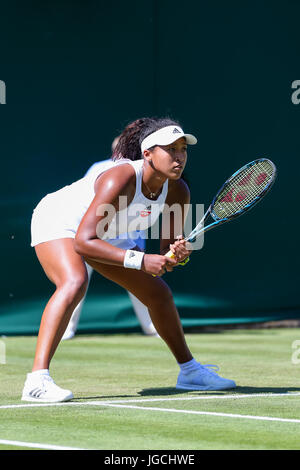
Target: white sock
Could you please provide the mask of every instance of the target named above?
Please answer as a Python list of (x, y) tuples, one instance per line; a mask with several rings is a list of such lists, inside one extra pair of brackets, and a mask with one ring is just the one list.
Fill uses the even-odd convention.
[(193, 359), (187, 362), (180, 364), (179, 365), (180, 369), (184, 374), (188, 374), (193, 371), (198, 369), (200, 365), (194, 358)]
[(42, 375), (49, 375), (49, 369), (39, 369), (41, 370), (37, 370), (32, 372), (27, 375), (32, 378)]

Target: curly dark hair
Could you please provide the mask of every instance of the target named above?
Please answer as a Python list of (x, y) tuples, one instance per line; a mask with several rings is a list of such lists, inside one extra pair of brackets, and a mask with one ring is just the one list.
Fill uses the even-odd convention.
[(180, 124), (172, 119), (167, 117), (163, 118), (141, 118), (134, 121), (127, 125), (121, 134), (118, 142), (113, 152), (112, 159), (117, 160), (124, 158), (132, 160), (138, 160), (142, 158), (141, 149), (141, 143), (147, 136), (164, 127), (171, 125), (180, 126)]

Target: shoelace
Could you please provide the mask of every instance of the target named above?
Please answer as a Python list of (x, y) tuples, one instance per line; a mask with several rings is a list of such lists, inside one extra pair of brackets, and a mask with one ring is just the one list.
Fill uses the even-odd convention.
[(36, 386), (30, 390), (29, 395), (31, 395), (33, 397), (39, 398), (43, 395), (44, 395), (47, 390), (48, 388), (49, 390), (49, 384), (51, 384), (53, 383), (53, 379), (48, 375), (43, 375), (40, 383), (41, 384)]
[[(54, 384), (54, 382), (51, 376), (49, 375), (44, 375), (42, 379), (43, 379), (42, 381), (43, 389), (47, 388), (47, 385), (52, 384), (50, 385)], [(47, 384), (44, 383), (47, 382)]]
[(201, 368), (202, 366), (206, 371), (206, 372), (210, 373), (214, 375), (217, 375), (218, 370), (219, 372), (219, 367), (217, 365), (207, 364), (201, 364)]

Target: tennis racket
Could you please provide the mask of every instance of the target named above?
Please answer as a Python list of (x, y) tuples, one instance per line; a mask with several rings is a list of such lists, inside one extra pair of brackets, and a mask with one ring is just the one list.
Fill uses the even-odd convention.
[[(189, 235), (184, 239), (188, 242), (193, 242), (204, 233), (226, 222), (228, 222), (240, 216), (256, 205), (268, 193), (275, 181), (277, 173), (276, 167), (272, 161), (262, 157), (247, 164), (234, 173), (224, 184), (218, 192), (201, 220)], [(209, 216), (214, 220), (209, 225), (203, 226)], [(173, 258), (174, 254), (170, 250), (165, 256)]]

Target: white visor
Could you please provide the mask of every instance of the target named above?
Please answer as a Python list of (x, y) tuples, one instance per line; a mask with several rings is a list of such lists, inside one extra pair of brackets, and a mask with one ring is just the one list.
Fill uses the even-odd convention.
[(146, 137), (142, 142), (141, 147), (141, 151), (148, 149), (156, 145), (168, 145), (181, 138), (184, 137), (186, 138), (186, 143), (192, 145), (196, 145), (197, 141), (196, 137), (190, 134), (185, 134), (183, 130), (178, 126), (171, 125), (166, 127), (162, 128)]

